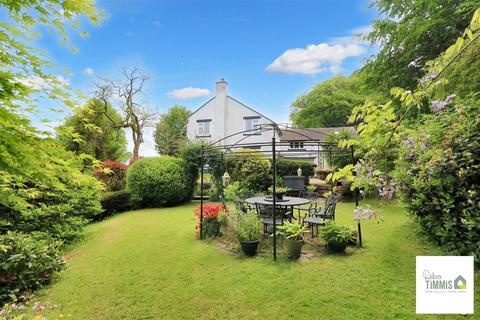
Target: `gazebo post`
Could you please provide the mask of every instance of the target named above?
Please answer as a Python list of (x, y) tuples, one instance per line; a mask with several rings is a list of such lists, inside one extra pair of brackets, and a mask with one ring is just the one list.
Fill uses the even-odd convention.
[[(332, 153), (331, 146), (330, 144), (328, 149), (329, 151), (329, 169), (330, 171), (330, 167), (332, 164)], [(334, 190), (333, 180), (331, 186), (331, 192), (333, 196)]]
[(276, 195), (275, 197), (276, 189), (276, 152), (275, 148), (276, 146), (275, 131), (273, 131), (272, 144), (272, 160), (273, 182), (273, 233), (273, 260), (276, 260)]
[[(359, 219), (357, 222), (358, 237), (359, 243), (359, 247), (362, 247), (362, 239), (361, 224)], [(359, 192), (358, 188), (355, 188), (355, 199), (356, 209), (357, 209), (359, 205), (359, 201), (358, 196)], [(352, 145), (351, 147), (351, 156), (352, 164), (354, 161), (354, 149)]]
[[(224, 154), (222, 150), (221, 155), (221, 168), (220, 173), (221, 171), (222, 175), (225, 170), (224, 169)], [(221, 186), (221, 195), (223, 199), (225, 199), (224, 190), (223, 180), (222, 178), (222, 183), (220, 184)], [(226, 210), (226, 207), (225, 208)]]
[(204, 186), (204, 147), (202, 144), (201, 148), (200, 167), (201, 186), (200, 187), (200, 238), (202, 241), (203, 237), (203, 210)]

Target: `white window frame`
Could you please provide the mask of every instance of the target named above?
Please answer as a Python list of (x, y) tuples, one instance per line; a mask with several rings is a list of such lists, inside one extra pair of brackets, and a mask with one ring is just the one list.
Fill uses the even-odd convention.
[(290, 145), (289, 149), (299, 150), (300, 149), (305, 149), (304, 144), (304, 142), (302, 141), (293, 141), (289, 143), (291, 144)]
[(207, 119), (203, 120), (197, 120), (197, 136), (202, 137), (211, 136), (211, 119)]
[(260, 124), (260, 116), (252, 116), (248, 117), (244, 117), (245, 128), (246, 134), (260, 134), (259, 130), (256, 130), (259, 128)]

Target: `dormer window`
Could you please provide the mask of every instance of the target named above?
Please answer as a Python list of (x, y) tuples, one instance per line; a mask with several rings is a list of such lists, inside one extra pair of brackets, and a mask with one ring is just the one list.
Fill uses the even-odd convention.
[(245, 125), (245, 131), (253, 131), (250, 133), (251, 132), (246, 132), (246, 134), (260, 134), (259, 130), (259, 124), (260, 116), (252, 116), (250, 117), (244, 117)]
[(211, 135), (210, 130), (210, 124), (212, 120), (210, 119), (205, 119), (201, 120), (197, 120), (197, 136), (202, 137), (209, 136)]

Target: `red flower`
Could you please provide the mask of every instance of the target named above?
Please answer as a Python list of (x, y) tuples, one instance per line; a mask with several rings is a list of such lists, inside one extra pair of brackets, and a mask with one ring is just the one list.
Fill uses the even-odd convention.
[[(203, 219), (207, 221), (210, 220), (216, 219), (219, 215), (225, 211), (225, 210), (222, 204), (219, 204), (207, 203), (203, 205)], [(200, 219), (200, 205), (199, 205), (194, 209), (194, 213), (197, 218)]]

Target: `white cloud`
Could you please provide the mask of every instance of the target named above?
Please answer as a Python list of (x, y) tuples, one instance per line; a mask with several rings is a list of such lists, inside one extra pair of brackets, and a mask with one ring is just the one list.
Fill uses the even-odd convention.
[(368, 50), (364, 47), (356, 43), (348, 44), (335, 44), (322, 43), (318, 44), (313, 44), (309, 45), (305, 48), (296, 48), (287, 50), (270, 64), (266, 69), (270, 72), (291, 73), (289, 74), (297, 73), (311, 75), (329, 71), (336, 73), (341, 70), (341, 63), (347, 58), (361, 55)]
[(128, 30), (125, 34), (126, 37), (134, 37), (135, 36), (134, 33), (133, 33), (129, 31)]
[(188, 87), (185, 88), (173, 90), (167, 93), (167, 96), (172, 99), (177, 100), (183, 100), (206, 96), (210, 94), (210, 91), (207, 89)]
[(155, 27), (161, 26), (161, 22), (158, 20), (153, 20), (152, 23), (152, 25), (157, 26)]
[(84, 69), (84, 74), (87, 76), (92, 76), (94, 74), (94, 70), (92, 68), (88, 67)]

